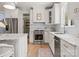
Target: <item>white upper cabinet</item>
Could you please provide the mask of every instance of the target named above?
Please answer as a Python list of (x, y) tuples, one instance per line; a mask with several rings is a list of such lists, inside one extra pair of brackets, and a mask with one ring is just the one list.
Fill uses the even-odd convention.
[(63, 2), (65, 3), (61, 3), (61, 26), (64, 26), (65, 24), (65, 17), (67, 9), (67, 3)]
[(73, 22), (74, 16), (74, 5), (71, 3), (64, 2), (62, 3), (61, 4), (61, 26), (67, 26), (69, 27), (75, 24)]
[[(51, 10), (52, 12), (52, 24), (61, 24), (61, 26), (72, 26), (73, 24), (73, 17), (71, 17), (71, 15), (73, 12), (73, 8), (72, 8), (70, 3), (65, 2), (61, 3), (63, 2), (59, 3), (54, 3), (54, 5)], [(72, 9), (72, 10), (71, 11), (71, 9)], [(72, 14), (72, 16), (73, 16), (73, 15)]]
[[(55, 15), (54, 20), (54, 24), (60, 24), (60, 14), (61, 16), (60, 11), (60, 3), (55, 3), (54, 6), (55, 12), (54, 10), (55, 14), (54, 17)], [(52, 16), (53, 16), (53, 15), (52, 14)]]
[(60, 24), (60, 14), (61, 16), (60, 11), (61, 11), (60, 8), (60, 3), (54, 3), (54, 6), (50, 9), (48, 11), (48, 22), (52, 24)]
[(46, 9), (46, 23), (48, 24), (52, 24), (53, 23), (52, 20), (52, 10), (50, 9)]
[(60, 6), (61, 7), (60, 3), (54, 3), (54, 4), (51, 9), (47, 9), (46, 11), (47, 11), (46, 17), (49, 17), (45, 19), (47, 19), (47, 23), (50, 24), (60, 24), (61, 22), (60, 23), (61, 18), (60, 20), (61, 13), (60, 15), (61, 10)]

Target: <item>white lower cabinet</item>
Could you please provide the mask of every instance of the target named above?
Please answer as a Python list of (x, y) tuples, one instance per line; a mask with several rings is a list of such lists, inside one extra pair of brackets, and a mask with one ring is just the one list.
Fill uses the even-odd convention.
[(47, 31), (45, 31), (45, 37), (44, 35), (45, 41), (45, 43), (49, 43), (49, 32)]
[(78, 57), (79, 57), (79, 46), (76, 46), (75, 53), (76, 51), (75, 56)]
[(48, 43), (49, 43), (49, 45), (54, 55), (54, 34), (53, 36), (50, 32), (46, 31), (45, 32), (45, 42)]
[(74, 57), (75, 55), (75, 46), (70, 44), (67, 42), (63, 40), (61, 40), (61, 57)]
[(50, 38), (49, 43), (50, 47), (54, 55), (54, 35), (50, 34), (49, 36), (50, 36), (49, 40)]
[[(60, 39), (60, 44), (61, 42), (60, 47), (61, 48), (60, 51), (61, 53), (61, 57), (79, 57), (79, 46), (78, 46), (71, 44), (63, 39)], [(46, 36), (45, 34), (45, 41), (48, 42), (51, 49), (53, 53), (54, 55), (55, 53), (55, 44), (54, 46), (55, 42), (54, 36), (56, 35), (54, 35), (49, 32), (45, 32)]]
[(61, 50), (61, 57), (72, 57), (74, 55), (72, 55), (66, 50), (64, 50), (66, 49), (62, 47)]

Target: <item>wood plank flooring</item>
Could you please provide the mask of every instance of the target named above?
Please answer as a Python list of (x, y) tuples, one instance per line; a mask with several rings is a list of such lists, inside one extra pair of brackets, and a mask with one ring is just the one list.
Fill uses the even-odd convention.
[(28, 57), (37, 57), (38, 55), (38, 50), (41, 48), (49, 48), (48, 44), (44, 44), (40, 45), (38, 44), (34, 44), (30, 43), (28, 46)]

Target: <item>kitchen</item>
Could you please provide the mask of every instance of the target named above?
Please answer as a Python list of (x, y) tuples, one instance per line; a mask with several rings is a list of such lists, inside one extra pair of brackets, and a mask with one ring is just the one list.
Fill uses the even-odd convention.
[[(63, 2), (64, 3), (55, 2), (57, 3), (51, 4), (52, 5), (48, 8), (47, 6), (46, 9), (44, 12), (40, 11), (40, 9), (42, 10), (43, 8), (41, 7), (39, 8), (38, 13), (42, 13), (41, 12), (45, 14), (45, 18), (46, 22), (44, 24), (44, 20), (34, 20), (38, 18), (35, 18), (34, 16), (36, 12), (36, 9), (34, 14), (34, 9), (31, 10), (32, 14), (33, 14), (33, 18), (31, 19), (33, 23), (32, 23), (32, 27), (33, 25), (35, 26), (30, 28), (30, 32), (31, 32), (30, 35), (30, 40), (31, 38), (30, 42), (32, 43), (36, 42), (34, 41), (34, 37), (35, 33), (33, 36), (33, 29), (38, 30), (36, 29), (40, 30), (36, 33), (39, 33), (39, 31), (41, 32), (40, 28), (41, 30), (41, 28), (44, 29), (44, 34), (42, 42), (40, 40), (40, 44), (44, 43), (48, 43), (48, 44), (53, 56), (56, 57), (78, 57), (79, 53), (78, 54), (79, 48), (78, 50), (79, 46), (77, 44), (79, 43), (78, 36), (79, 32), (78, 34), (79, 31), (77, 30), (79, 29), (78, 26), (78, 18), (79, 20), (78, 16), (79, 12), (78, 14), (79, 9), (78, 9), (79, 7), (77, 6), (79, 3), (75, 2), (71, 2), (67, 3)], [(37, 23), (39, 22), (40, 23), (36, 25), (33, 24)], [(39, 41), (35, 41), (38, 42), (39, 45)], [(46, 27), (43, 27), (44, 25)], [(43, 26), (42, 24), (43, 22)], [(40, 27), (41, 25), (42, 27)], [(45, 12), (47, 13), (44, 13)], [(40, 17), (41, 19), (41, 16)], [(32, 31), (31, 29), (32, 28)], [(39, 40), (39, 37), (38, 38)]]
[[(0, 2), (0, 24), (1, 22), (0, 28), (0, 32), (1, 34), (0, 39), (1, 37), (0, 42), (1, 44), (5, 42), (7, 42), (6, 40), (9, 39), (8, 41), (9, 41), (11, 38), (12, 40), (17, 42), (16, 44), (14, 43), (12, 44), (15, 44), (15, 57), (39, 57), (37, 56), (42, 57), (79, 57), (79, 39), (78, 41), (79, 37), (79, 32), (78, 34), (79, 30), (78, 25), (79, 19), (78, 21), (79, 17), (78, 18), (79, 14), (79, 5), (78, 7), (79, 3), (77, 2), (11, 2), (7, 3), (7, 2), (4, 3)], [(8, 9), (2, 6), (6, 4), (9, 4), (16, 7), (16, 9)], [(36, 55), (35, 55), (32, 53), (34, 50)], [(23, 39), (25, 40), (20, 40), (20, 38)], [(37, 48), (38, 48), (36, 52), (35, 50)], [(16, 40), (19, 38), (19, 41)], [(31, 52), (31, 53), (28, 52), (31, 50)], [(46, 53), (47, 53), (47, 55), (43, 54)], [(33, 46), (35, 46), (36, 45), (35, 49), (34, 47)], [(33, 47), (32, 51), (31, 49), (32, 47)], [(8, 42), (9, 43), (11, 43), (12, 42)], [(12, 38), (11, 36), (12, 34)], [(23, 46), (21, 46), (22, 44)], [(46, 48), (45, 46), (46, 44)], [(39, 45), (39, 49), (38, 47)], [(22, 49), (20, 48), (22, 47)], [(25, 52), (26, 50), (26, 54)], [(8, 35), (10, 36), (7, 36)], [(19, 52), (20, 51), (22, 52)], [(46, 52), (47, 51), (49, 52)]]

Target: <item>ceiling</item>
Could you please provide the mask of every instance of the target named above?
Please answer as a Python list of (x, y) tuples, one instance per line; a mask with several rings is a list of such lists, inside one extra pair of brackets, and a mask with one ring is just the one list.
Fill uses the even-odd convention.
[[(53, 5), (53, 2), (15, 2), (16, 7), (23, 10), (30, 9), (32, 7), (36, 6), (40, 6), (47, 7)], [(2, 5), (7, 2), (0, 2), (0, 10), (3, 10), (4, 9)], [(11, 3), (10, 1), (9, 3)]]

